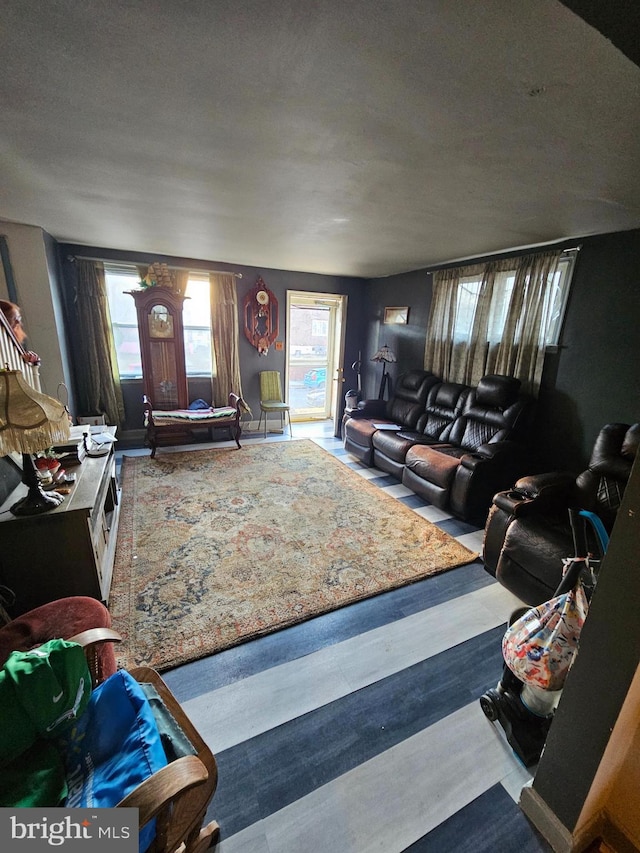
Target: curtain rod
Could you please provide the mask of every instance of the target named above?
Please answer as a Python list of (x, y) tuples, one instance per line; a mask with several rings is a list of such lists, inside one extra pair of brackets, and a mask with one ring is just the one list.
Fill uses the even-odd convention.
[[(478, 264), (488, 263), (490, 258), (493, 260), (507, 260), (530, 254), (536, 254), (551, 250), (559, 246), (556, 244), (547, 244), (539, 247), (532, 247), (527, 250), (511, 250), (493, 255), (483, 256), (468, 258), (450, 262), (445, 262), (441, 264), (426, 268), (425, 272), (428, 274), (444, 269), (471, 266)], [(577, 253), (581, 250), (581, 244), (573, 246), (569, 246), (561, 248), (562, 254)]]
[[(127, 265), (138, 266), (142, 266), (144, 262), (141, 263), (133, 261), (124, 261), (116, 260), (110, 261), (103, 258), (78, 255), (68, 255), (67, 259), (72, 262), (79, 259), (90, 261), (95, 261), (108, 264), (129, 266)], [(168, 268), (172, 269), (187, 270), (191, 272), (206, 274), (214, 273), (215, 274), (226, 274), (240, 279), (244, 276), (240, 273), (220, 270), (200, 269), (193, 267), (166, 263)]]

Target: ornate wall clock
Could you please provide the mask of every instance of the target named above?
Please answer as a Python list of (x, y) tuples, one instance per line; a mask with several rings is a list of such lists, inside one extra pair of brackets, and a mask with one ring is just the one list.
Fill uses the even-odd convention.
[(244, 299), (244, 333), (248, 340), (257, 350), (259, 355), (266, 356), (269, 348), (277, 338), (279, 333), (278, 302), (272, 291), (267, 287), (262, 278), (259, 276), (252, 290), (247, 293)]

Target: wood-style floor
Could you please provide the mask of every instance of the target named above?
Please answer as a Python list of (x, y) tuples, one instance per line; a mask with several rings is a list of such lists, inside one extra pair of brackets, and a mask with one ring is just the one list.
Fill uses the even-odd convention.
[[(501, 642), (508, 616), (519, 602), (490, 577), (480, 561), (353, 605), (196, 662), (162, 673), (164, 678), (215, 753), (219, 768), (219, 785), (208, 814), (221, 825), (220, 853), (367, 853), (371, 851), (425, 853), (534, 853), (551, 850), (516, 805), (520, 789), (532, 776), (515, 757), (501, 732), (483, 716), (478, 700), (483, 691), (496, 684), (502, 669)], [(444, 514), (384, 473), (362, 465), (346, 452), (327, 424), (294, 424), (294, 438), (312, 438), (351, 468), (478, 552), (483, 532)], [(266, 441), (291, 440), (286, 436), (270, 436)], [(244, 442), (265, 440), (248, 434)]]

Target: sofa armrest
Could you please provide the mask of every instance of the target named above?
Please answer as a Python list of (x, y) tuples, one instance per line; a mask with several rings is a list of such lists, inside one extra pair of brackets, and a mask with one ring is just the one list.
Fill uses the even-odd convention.
[(573, 501), (576, 496), (575, 476), (568, 472), (551, 472), (519, 478), (513, 489), (496, 494), (494, 498), (495, 505), (511, 515), (525, 515), (533, 512), (566, 509)]
[(504, 489), (518, 477), (522, 471), (527, 469), (527, 449), (518, 443), (507, 440), (481, 444), (473, 453), (464, 453), (460, 458), (460, 463), (456, 472), (450, 495), (451, 508), (458, 517), (484, 524), (494, 495)]
[(354, 410), (350, 414), (351, 417), (360, 418), (373, 418), (382, 419), (387, 417), (387, 403), (385, 400), (373, 399), (361, 401), (358, 405), (358, 408)]
[(525, 456), (525, 449), (519, 444), (515, 442), (506, 440), (502, 441), (484, 444), (478, 447), (476, 451), (466, 454), (461, 457), (461, 465), (466, 468), (473, 471), (478, 467), (488, 462), (498, 463), (511, 465), (519, 461), (523, 461)]
[(490, 574), (497, 576), (503, 545), (509, 526), (519, 519), (529, 516), (543, 515), (547, 517), (554, 516), (566, 516), (569, 505), (575, 501), (577, 490), (574, 475), (567, 472), (552, 472), (523, 477), (517, 480), (513, 488), (494, 495), (484, 532), (482, 557), (485, 567)]

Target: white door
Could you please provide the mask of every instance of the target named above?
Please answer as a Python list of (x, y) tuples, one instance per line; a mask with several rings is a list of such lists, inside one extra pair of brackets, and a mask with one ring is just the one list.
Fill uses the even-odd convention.
[(339, 402), (343, 387), (344, 332), (347, 296), (297, 291), (287, 291), (287, 399), (292, 420), (299, 422), (324, 419), (336, 420), (340, 409)]

